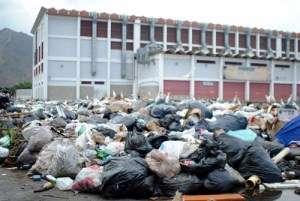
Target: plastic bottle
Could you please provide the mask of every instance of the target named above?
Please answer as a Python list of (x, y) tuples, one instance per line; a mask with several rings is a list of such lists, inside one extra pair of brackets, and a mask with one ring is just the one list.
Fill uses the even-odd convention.
[(46, 175), (46, 178), (52, 182), (55, 183), (57, 182), (57, 178), (53, 177), (55, 176), (50, 175)]
[(54, 185), (50, 182), (48, 182), (43, 185), (43, 189), (50, 188)]

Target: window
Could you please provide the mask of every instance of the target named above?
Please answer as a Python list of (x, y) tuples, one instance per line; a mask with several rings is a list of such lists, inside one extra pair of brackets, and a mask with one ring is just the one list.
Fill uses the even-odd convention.
[(81, 84), (92, 84), (92, 82), (90, 81), (82, 81)]
[(145, 40), (149, 41), (150, 39), (150, 26), (141, 25), (141, 40)]
[(155, 27), (155, 40), (158, 41), (163, 42), (163, 27)]
[(38, 63), (41, 59), (40, 60), (41, 56), (40, 45), (38, 48)]
[(111, 23), (111, 38), (116, 38), (121, 39), (122, 37), (122, 24), (120, 23)]
[(111, 42), (111, 49), (116, 49), (121, 50), (122, 48), (122, 43), (120, 42)]
[(133, 39), (133, 24), (127, 24), (127, 31), (126, 38), (129, 39)]
[(206, 44), (208, 45), (212, 45), (212, 31), (206, 31), (205, 35), (206, 33)]
[(240, 65), (241, 67), (242, 63), (240, 62), (236, 62), (229, 61), (225, 62), (225, 65)]
[(215, 61), (207, 60), (197, 60), (197, 63), (210, 64), (215, 64)]
[(219, 46), (224, 46), (224, 33), (220, 32), (217, 32), (216, 35), (216, 45)]
[(245, 48), (246, 46), (246, 35), (244, 34), (239, 34), (239, 48)]
[(229, 39), (228, 43), (229, 41), (229, 46), (234, 47), (235, 47), (235, 34), (233, 33), (229, 33)]
[(42, 53), (41, 57), (43, 60), (44, 56), (44, 50), (43, 52), (44, 48), (43, 43), (42, 41), (41, 48)]
[(286, 51), (286, 39), (282, 39), (282, 51)]
[(276, 50), (276, 39), (271, 39), (271, 48), (272, 50)]
[(92, 35), (92, 21), (81, 20), (81, 36), (86, 36), (91, 37)]
[(176, 28), (167, 28), (167, 42), (176, 42)]
[(199, 30), (193, 30), (192, 33), (192, 43), (195, 44), (201, 44), (201, 31)]
[(250, 37), (252, 38), (251, 39), (250, 44), (253, 49), (256, 49), (256, 36), (254, 35)]
[(267, 49), (267, 42), (266, 44), (267, 38), (263, 36), (261, 36), (260, 39), (260, 49)]
[(188, 34), (188, 29), (181, 29), (181, 42), (184, 43), (188, 43), (188, 37), (189, 39)]
[(95, 84), (98, 85), (104, 85), (104, 82), (100, 81), (95, 81)]
[(97, 22), (97, 37), (107, 38), (107, 22)]
[(263, 67), (267, 67), (267, 64), (259, 63), (251, 63), (251, 66)]
[(43, 73), (43, 62), (41, 65), (41, 73)]
[(295, 50), (295, 43), (294, 45), (295, 41), (296, 40), (292, 39), (290, 41), (290, 51), (294, 52)]
[(279, 64), (275, 64), (275, 67), (280, 68), (289, 68), (291, 66), (287, 65)]
[(133, 50), (133, 43), (126, 43), (126, 50)]

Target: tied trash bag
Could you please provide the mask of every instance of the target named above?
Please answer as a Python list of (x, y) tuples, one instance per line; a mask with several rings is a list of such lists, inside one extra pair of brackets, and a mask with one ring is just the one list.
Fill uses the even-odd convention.
[(145, 156), (146, 154), (150, 152), (153, 148), (149, 143), (147, 139), (144, 135), (145, 134), (135, 131), (131, 132), (128, 132), (127, 135), (125, 145), (125, 150), (128, 154), (131, 150), (134, 150), (140, 153), (140, 154)]
[(99, 191), (99, 188), (102, 183), (103, 166), (94, 165), (89, 167), (83, 168), (81, 170), (76, 177), (73, 184), (72, 189), (73, 191), (84, 192), (94, 192)]
[(232, 177), (228, 171), (226, 169), (220, 168), (221, 169), (216, 169), (210, 172), (205, 176), (204, 185), (204, 192), (210, 193), (222, 193), (229, 192), (234, 186), (234, 181)]
[(216, 129), (222, 129), (227, 132), (228, 131), (233, 131), (246, 129), (248, 122), (246, 117), (243, 117), (230, 114), (225, 114), (225, 115), (218, 117), (216, 121), (209, 121), (207, 125), (207, 130), (211, 132), (212, 132)]
[(165, 196), (174, 196), (177, 190), (183, 194), (189, 195), (194, 194), (200, 194), (201, 190), (203, 189), (204, 181), (203, 179), (200, 179), (196, 176), (192, 174), (186, 173), (181, 173), (171, 178), (166, 177), (164, 178), (159, 178), (157, 179), (157, 183), (162, 192)]
[(151, 172), (145, 160), (141, 158), (121, 157), (117, 157), (110, 160), (103, 168), (103, 179), (102, 184), (100, 188), (102, 195), (106, 198), (142, 198), (154, 196), (159, 194), (159, 190), (155, 182), (155, 176)]
[(190, 109), (197, 108), (201, 110), (201, 115), (204, 119), (205, 118), (211, 119), (213, 117), (213, 113), (212, 113), (211, 109), (207, 108), (205, 105), (198, 101), (194, 100), (189, 100), (187, 101), (186, 101), (182, 103), (178, 106), (179, 110), (186, 109)]
[(163, 177), (171, 178), (178, 174), (180, 171), (180, 165), (178, 159), (175, 155), (169, 154), (160, 150), (156, 149), (154, 149), (146, 155), (146, 161), (151, 171), (155, 173), (158, 177), (165, 178)]
[(154, 105), (151, 110), (150, 112), (150, 116), (152, 116), (152, 117), (160, 119), (165, 117), (168, 114), (174, 114), (177, 109), (173, 106), (169, 105), (160, 104), (158, 105)]
[(80, 169), (79, 165), (78, 164), (78, 158), (75, 146), (74, 146), (70, 140), (66, 139), (65, 138), (62, 144), (58, 144), (55, 152), (51, 160), (50, 166), (49, 167), (46, 173), (55, 177), (68, 177), (75, 178), (78, 173), (79, 173)]

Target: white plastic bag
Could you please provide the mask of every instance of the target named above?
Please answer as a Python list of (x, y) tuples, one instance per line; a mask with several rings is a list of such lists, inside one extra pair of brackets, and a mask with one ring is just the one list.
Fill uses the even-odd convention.
[(67, 177), (60, 177), (62, 178), (57, 178), (56, 183), (56, 187), (60, 190), (71, 190), (73, 184), (73, 180), (71, 178)]

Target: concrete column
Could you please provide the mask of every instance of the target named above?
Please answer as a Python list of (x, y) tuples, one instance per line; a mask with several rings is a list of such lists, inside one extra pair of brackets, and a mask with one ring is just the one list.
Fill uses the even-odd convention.
[(220, 57), (219, 64), (219, 97), (222, 101), (223, 99), (223, 73), (224, 61), (223, 57)]
[(256, 55), (259, 56), (260, 56), (260, 35), (261, 34), (257, 33), (256, 38)]
[(81, 17), (78, 17), (77, 20), (77, 35), (76, 33), (77, 37), (76, 42), (77, 47), (76, 56), (76, 99), (79, 99), (80, 97), (80, 42), (81, 44), (80, 38), (81, 22)]
[(298, 38), (295, 38), (294, 41), (294, 47), (295, 47), (294, 51), (295, 49), (294, 54), (296, 59), (300, 58), (299, 57), (298, 52), (298, 47), (299, 49), (298, 44)]
[(247, 80), (245, 82), (245, 101), (249, 101), (250, 99), (250, 82), (251, 81)]
[(49, 42), (48, 35), (48, 15), (45, 15), (44, 20), (44, 25), (43, 27), (44, 31), (44, 35), (42, 37), (44, 40), (43, 46), (44, 50), (43, 67), (43, 75), (44, 73), (43, 82), (43, 95), (44, 99), (48, 99), (48, 40)]
[(192, 54), (191, 58), (190, 73), (191, 71), (190, 84), (190, 97), (192, 100), (195, 96), (195, 56), (193, 55)]
[(281, 47), (282, 43), (281, 41), (282, 39), (281, 35), (277, 35), (276, 38), (276, 57), (281, 57), (282, 55), (282, 51)]
[(164, 24), (163, 29), (163, 50), (166, 51), (167, 49), (167, 24)]
[(214, 28), (212, 32), (212, 50), (213, 52), (211, 53), (216, 54), (216, 29)]
[(274, 97), (274, 77), (275, 69), (274, 60), (271, 60), (271, 74), (270, 89), (270, 95), (273, 95)]
[(112, 20), (108, 19), (107, 26), (108, 26), (107, 31), (107, 37), (108, 35), (107, 42), (107, 83), (106, 81), (107, 87), (107, 96), (111, 96), (110, 92), (111, 84), (111, 21)]
[(292, 93), (292, 99), (293, 101), (297, 101), (297, 62), (293, 62), (294, 71), (293, 78)]
[(189, 30), (189, 34), (188, 32), (189, 36), (189, 42), (188, 40), (189, 48), (189, 49), (187, 50), (192, 51), (192, 46), (193, 40), (192, 42), (193, 37), (192, 32), (192, 28), (190, 25)]
[(160, 53), (158, 57), (159, 59), (158, 65), (159, 71), (158, 81), (159, 85), (159, 92), (163, 93), (164, 91), (164, 68), (163, 70), (164, 64), (164, 54), (162, 53)]
[[(134, 25), (134, 39), (133, 43), (134, 47), (134, 53), (136, 54), (137, 51), (140, 47), (140, 42), (141, 34), (140, 36), (141, 23), (140, 19), (136, 19)], [(136, 96), (139, 91), (138, 82), (138, 69), (137, 60), (135, 59), (134, 58), (133, 63), (134, 75), (133, 92)]]
[(235, 54), (238, 54), (239, 52), (239, 33), (237, 30), (235, 33)]

